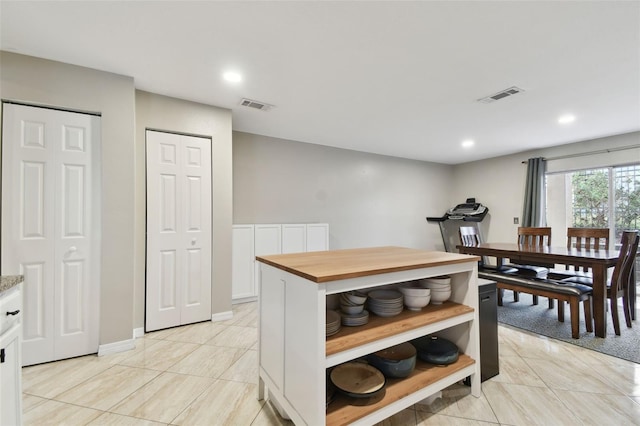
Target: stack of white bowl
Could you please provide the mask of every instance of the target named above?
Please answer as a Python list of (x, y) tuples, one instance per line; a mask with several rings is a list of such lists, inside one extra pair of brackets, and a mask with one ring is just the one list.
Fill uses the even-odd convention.
[(340, 294), (340, 308), (343, 314), (348, 315), (357, 315), (362, 314), (364, 308), (364, 304), (367, 299), (367, 295), (360, 293), (356, 291), (351, 291)]
[(431, 299), (430, 303), (437, 305), (437, 304), (441, 304), (449, 299), (451, 295), (451, 278), (448, 276), (441, 276), (437, 277), (428, 278), (423, 280), (424, 285), (431, 290)]
[(402, 285), (398, 288), (404, 297), (404, 304), (409, 310), (416, 311), (420, 311), (421, 309), (429, 304), (431, 297), (431, 289), (425, 286), (427, 285), (420, 281), (413, 281)]

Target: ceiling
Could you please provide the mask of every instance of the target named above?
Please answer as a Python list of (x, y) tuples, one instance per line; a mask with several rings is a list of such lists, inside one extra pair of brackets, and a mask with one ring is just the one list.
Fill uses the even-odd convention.
[[(640, 130), (640, 1), (421, 1), (368, 1), (234, 2), (206, 1), (38, 2), (1, 0), (0, 5), (0, 49), (132, 76), (137, 89), (232, 109), (234, 130), (317, 144), (407, 158), (452, 164)], [(514, 85), (525, 91), (489, 104), (476, 101)], [(240, 106), (243, 97), (275, 105), (267, 112)], [(221, 79), (224, 71), (234, 70), (242, 74), (242, 82), (232, 84)], [(559, 125), (557, 117), (569, 113), (576, 116), (574, 123)], [(476, 145), (466, 149), (460, 146), (463, 140), (474, 139)]]

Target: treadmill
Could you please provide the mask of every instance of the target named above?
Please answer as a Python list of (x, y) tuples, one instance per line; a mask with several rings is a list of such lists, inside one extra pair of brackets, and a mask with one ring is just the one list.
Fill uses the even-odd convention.
[(484, 234), (480, 225), (490, 210), (481, 204), (476, 202), (475, 198), (468, 198), (465, 203), (459, 204), (451, 208), (441, 217), (426, 217), (426, 220), (431, 223), (438, 223), (443, 240), (446, 252), (458, 253), (456, 246), (460, 244), (459, 229), (462, 226), (472, 226), (476, 228), (482, 241)]

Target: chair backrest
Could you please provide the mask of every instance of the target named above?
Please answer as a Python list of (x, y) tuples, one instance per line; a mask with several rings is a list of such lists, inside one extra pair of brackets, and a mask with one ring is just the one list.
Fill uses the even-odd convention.
[(624, 231), (622, 235), (621, 244), (622, 245), (619, 253), (619, 257), (614, 268), (611, 282), (610, 297), (615, 300), (626, 292), (631, 280), (631, 273), (635, 259), (640, 238), (638, 231)]
[[(567, 228), (567, 248), (570, 249), (572, 248), (590, 250), (609, 249), (609, 228)], [(582, 267), (575, 265), (573, 266), (576, 271), (581, 269), (586, 272), (589, 268), (585, 266)], [(566, 269), (570, 269), (570, 265), (565, 265)]]
[(459, 233), (461, 244), (465, 246), (475, 246), (481, 243), (480, 236), (476, 228), (471, 226), (460, 226), (459, 229)]
[(522, 244), (542, 247), (551, 245), (551, 227), (518, 227), (518, 244)]
[[(459, 233), (461, 244), (464, 246), (477, 246), (482, 242), (480, 236), (479, 232), (477, 228), (473, 226), (460, 226), (459, 229)], [(479, 266), (481, 267), (489, 264), (488, 258), (486, 256), (482, 256), (482, 260), (479, 262)]]
[(609, 249), (609, 228), (567, 228), (567, 248), (573, 248), (590, 250)]

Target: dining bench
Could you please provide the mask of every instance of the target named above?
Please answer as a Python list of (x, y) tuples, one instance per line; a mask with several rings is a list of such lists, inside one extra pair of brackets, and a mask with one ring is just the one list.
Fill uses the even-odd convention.
[[(588, 332), (593, 331), (593, 323), (592, 319), (590, 298), (593, 291), (592, 287), (577, 283), (564, 283), (550, 279), (531, 277), (524, 277), (520, 275), (513, 274), (480, 269), (477, 277), (490, 280), (497, 282), (498, 294), (498, 306), (503, 306), (502, 293), (504, 289), (530, 294), (537, 296), (541, 296), (560, 301), (568, 302), (570, 310), (571, 326), (572, 338), (579, 339), (579, 308), (580, 302), (583, 302), (586, 327)], [(564, 310), (558, 309), (558, 321), (564, 322)]]

